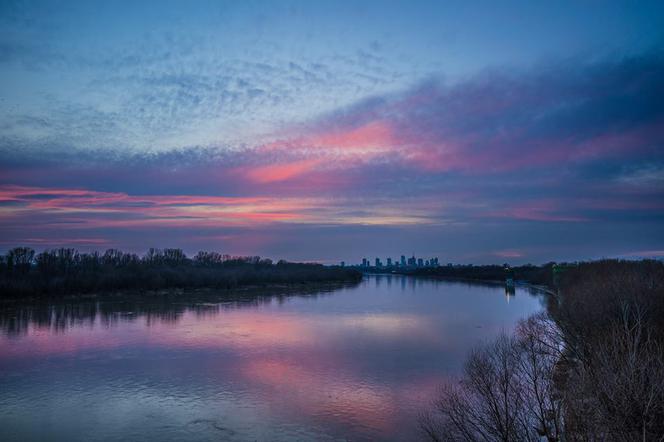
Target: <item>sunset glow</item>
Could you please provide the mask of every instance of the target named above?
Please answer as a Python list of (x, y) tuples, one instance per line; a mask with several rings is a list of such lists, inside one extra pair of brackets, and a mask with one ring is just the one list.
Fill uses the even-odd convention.
[[(522, 254), (504, 257), (515, 262), (622, 255), (664, 247), (661, 225), (664, 208), (664, 59), (657, 45), (661, 7), (597, 9), (570, 4), (575, 21), (560, 17), (552, 6), (506, 7), (500, 20), (477, 6), (467, 18), (455, 7), (427, 4), (417, 8), (380, 4), (381, 14), (342, 2), (335, 13), (323, 4), (299, 4), (291, 10), (269, 2), (260, 6), (238, 6), (235, 20), (218, 7), (200, 5), (177, 13), (151, 12), (148, 38), (145, 24), (124, 21), (134, 7), (110, 7), (103, 19), (81, 4), (65, 12), (50, 8), (30, 10), (19, 7), (2, 17), (8, 56), (2, 59), (0, 169), (0, 248), (29, 244), (39, 247), (76, 246), (85, 249), (115, 246), (139, 252), (156, 245), (182, 248), (190, 255), (202, 248), (299, 260), (356, 261), (365, 253), (398, 255), (410, 251), (448, 261), (497, 260), (494, 250), (522, 250)], [(98, 22), (102, 33), (79, 24)], [(540, 16), (550, 17), (545, 26), (534, 26)], [(545, 41), (537, 52), (529, 41)], [(173, 22), (175, 16), (190, 17), (186, 23)], [(326, 244), (323, 254), (313, 244)], [(516, 16), (534, 19), (514, 22)]]
[(664, 124), (664, 2), (660, 0), (543, 1), (405, 0), (0, 0), (0, 442), (222, 441), (471, 441), (660, 440), (664, 430)]

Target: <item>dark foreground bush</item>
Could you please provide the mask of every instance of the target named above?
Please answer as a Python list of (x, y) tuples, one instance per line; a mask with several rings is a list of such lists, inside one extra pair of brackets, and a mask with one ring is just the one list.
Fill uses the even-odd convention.
[(113, 249), (108, 250), (104, 253), (80, 253), (74, 249), (48, 250), (38, 254), (28, 248), (16, 248), (7, 253), (0, 263), (0, 295), (5, 298), (36, 297), (123, 290), (152, 290), (178, 288), (215, 288), (226, 289), (249, 285), (282, 284), (336, 281), (358, 281), (362, 273), (350, 268), (328, 267), (319, 264), (291, 263), (282, 260), (275, 264), (270, 260), (257, 257), (233, 257), (212, 252), (200, 252), (190, 259), (179, 249), (150, 249), (143, 257)]
[(664, 264), (656, 261), (631, 262), (610, 260), (583, 264), (569, 270), (562, 278), (559, 295), (551, 301), (549, 311), (521, 323), (513, 336), (502, 336), (495, 342), (476, 349), (469, 357), (461, 378), (444, 386), (431, 412), (422, 416), (421, 427), (428, 439), (436, 441), (534, 441), (538, 440), (559, 441), (664, 441)]

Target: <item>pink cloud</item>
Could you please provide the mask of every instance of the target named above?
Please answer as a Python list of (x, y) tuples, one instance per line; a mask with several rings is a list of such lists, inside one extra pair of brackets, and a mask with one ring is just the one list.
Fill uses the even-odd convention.
[(508, 218), (522, 220), (550, 222), (585, 222), (590, 220), (585, 217), (566, 214), (562, 212), (564, 206), (559, 201), (540, 199), (542, 200), (531, 201), (525, 202), (519, 205), (514, 205), (502, 209), (486, 212), (485, 216), (500, 218)]
[[(415, 213), (408, 218), (396, 208), (390, 209), (378, 207), (356, 215), (347, 215), (348, 207), (355, 203), (346, 198), (304, 197), (238, 197), (191, 195), (133, 195), (117, 192), (101, 192), (79, 189), (29, 187), (8, 185), (0, 187), (0, 200), (13, 203), (0, 207), (0, 227), (18, 232), (39, 228), (55, 229), (60, 232), (107, 228), (135, 230), (161, 228), (189, 228), (255, 227), (278, 223), (317, 224), (335, 225), (354, 224), (394, 225), (428, 223), (427, 212)], [(80, 244), (93, 244), (93, 240), (85, 240), (88, 235), (82, 234)], [(24, 240), (40, 236), (22, 234)], [(382, 206), (380, 201), (374, 201), (373, 206)], [(370, 208), (364, 203), (366, 209)]]
[(506, 250), (502, 250), (493, 252), (493, 255), (500, 257), (509, 258), (519, 258), (524, 256), (524, 254), (522, 251), (514, 249), (508, 249)]
[(245, 175), (251, 180), (261, 184), (279, 182), (289, 180), (310, 172), (321, 163), (321, 160), (315, 159), (306, 159), (288, 163), (262, 166), (251, 168), (245, 168)]
[[(334, 125), (335, 129), (315, 129), (305, 134), (295, 133), (286, 138), (264, 144), (245, 152), (245, 159), (257, 164), (241, 166), (230, 172), (255, 183), (266, 184), (288, 181), (296, 181), (305, 189), (311, 185), (320, 190), (344, 187), (344, 180), (334, 179), (349, 169), (360, 166), (364, 163), (387, 156), (397, 151), (399, 141), (394, 137), (393, 130), (388, 121), (372, 121), (364, 125), (357, 127), (343, 127), (343, 125)], [(264, 165), (265, 157), (274, 162)], [(321, 175), (326, 176), (323, 180), (319, 179)]]
[(377, 120), (357, 128), (341, 129), (325, 132), (311, 137), (311, 143), (315, 146), (326, 148), (355, 149), (362, 148), (381, 148), (391, 146), (395, 141), (392, 127), (389, 122)]

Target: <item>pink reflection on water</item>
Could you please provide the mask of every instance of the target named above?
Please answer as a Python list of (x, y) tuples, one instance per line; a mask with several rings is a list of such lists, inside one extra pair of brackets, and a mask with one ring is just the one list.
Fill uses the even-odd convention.
[[(413, 286), (378, 278), (373, 282), (318, 298), (276, 298), (256, 303), (183, 303), (174, 298), (166, 304), (99, 304), (52, 305), (52, 321), (44, 320), (43, 311), (18, 314), (14, 317), (41, 319), (40, 325), (32, 323), (19, 334), (0, 336), (0, 373), (14, 374), (16, 392), (27, 382), (34, 386), (33, 373), (43, 374), (42, 387), (51, 394), (75, 391), (79, 400), (88, 392), (102, 398), (108, 392), (99, 386), (113, 385), (113, 395), (132, 402), (137, 388), (149, 393), (156, 408), (165, 397), (174, 408), (193, 415), (191, 419), (217, 419), (222, 427), (232, 427), (248, 439), (253, 440), (239, 422), (245, 419), (249, 427), (278, 434), (322, 434), (328, 437), (379, 440), (407, 440), (416, 433), (417, 414), (428, 406), (442, 384), (477, 339), (495, 336), (505, 324), (512, 324), (520, 303), (531, 303), (520, 293), (506, 310), (501, 291), (450, 284), (439, 285), (424, 281), (404, 280)], [(87, 311), (97, 312), (90, 320), (85, 316)], [(166, 412), (159, 418), (171, 422)], [(50, 381), (55, 373), (60, 381)]]
[(229, 310), (216, 315), (213, 308), (211, 314), (198, 314), (191, 311), (184, 312), (177, 320), (154, 320), (146, 317), (126, 315), (113, 322), (104, 321), (98, 317), (93, 321), (72, 323), (57, 330), (52, 326), (30, 326), (25, 335), (16, 339), (0, 339), (0, 354), (9, 358), (70, 357), (92, 351), (110, 352), (124, 348), (161, 348), (169, 350), (232, 350), (238, 357), (230, 362), (235, 381), (253, 390), (268, 392), (261, 397), (274, 413), (313, 416), (322, 422), (340, 426), (352, 422), (382, 436), (393, 434), (399, 424), (399, 404), (428, 401), (442, 378), (409, 381), (402, 383), (385, 383), (367, 378), (357, 371), (356, 361), (339, 351), (325, 351), (326, 345), (345, 340), (349, 331), (391, 339), (404, 334), (413, 335), (418, 339), (431, 341), (437, 339), (433, 325), (418, 315), (376, 314), (350, 314), (328, 317), (299, 318), (288, 315), (276, 315), (254, 310)]
[(53, 327), (42, 327), (31, 324), (25, 336), (20, 338), (6, 339), (0, 339), (0, 353), (3, 357), (16, 358), (38, 358), (42, 356), (64, 356), (76, 354), (88, 350), (109, 350), (127, 345), (126, 337), (108, 333), (96, 320), (97, 325), (80, 326), (68, 326), (64, 330)]
[(359, 332), (387, 337), (405, 334), (430, 341), (439, 339), (432, 324), (423, 318), (413, 315), (381, 314), (353, 314), (300, 318), (285, 315), (280, 316), (253, 310), (230, 310), (218, 315), (214, 313), (203, 319), (200, 314), (189, 311), (185, 312), (176, 320), (156, 320), (139, 315), (126, 315), (116, 320), (123, 323), (122, 327), (117, 327), (98, 318), (91, 322), (69, 324), (63, 327), (31, 325), (25, 335), (17, 339), (0, 339), (0, 350), (3, 355), (20, 356), (31, 356), (68, 354), (91, 349), (105, 349), (128, 345), (154, 345), (174, 349), (180, 348), (213, 349), (229, 348), (234, 349), (263, 349), (277, 346), (294, 348), (315, 347), (326, 341), (343, 340), (349, 330), (355, 329)]
[(293, 411), (301, 410), (325, 420), (361, 422), (385, 434), (392, 433), (398, 408), (392, 399), (393, 393), (387, 385), (372, 384), (338, 367), (332, 369), (321, 365), (334, 364), (335, 360), (317, 361), (306, 360), (290, 361), (273, 357), (268, 359), (257, 359), (249, 361), (240, 372), (248, 383), (258, 383), (272, 391), (271, 406), (277, 409), (286, 407)]

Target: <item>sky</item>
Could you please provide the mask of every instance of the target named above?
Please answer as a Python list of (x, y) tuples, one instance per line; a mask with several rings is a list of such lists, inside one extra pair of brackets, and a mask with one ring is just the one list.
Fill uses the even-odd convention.
[(114, 248), (140, 253), (151, 247), (179, 247), (192, 254), (199, 250), (328, 263), (413, 254), (458, 263), (534, 263), (614, 257), (664, 257), (664, 5), (660, 2), (563, 2), (281, 1), (29, 2), (0, 0), (0, 251), (23, 244), (39, 250), (72, 246), (84, 251)]

